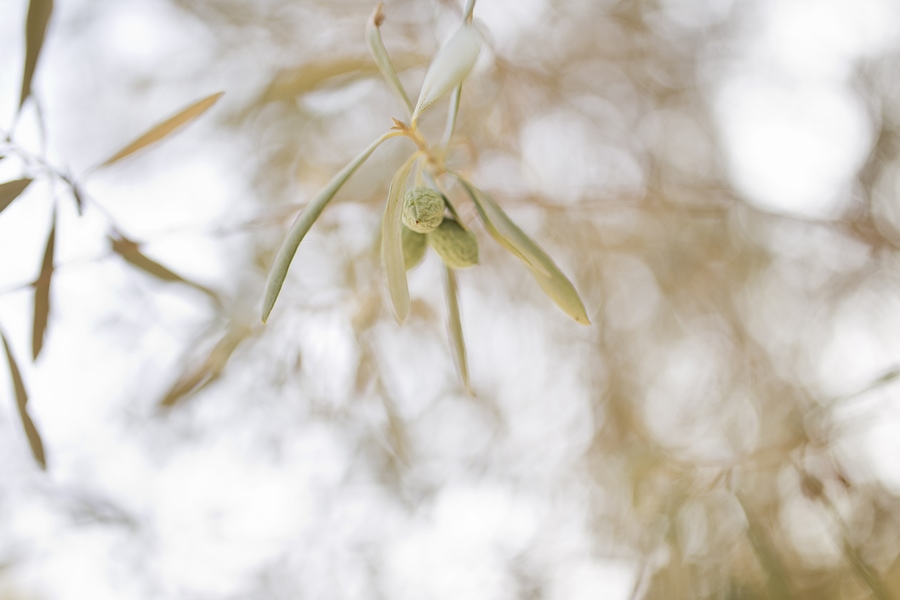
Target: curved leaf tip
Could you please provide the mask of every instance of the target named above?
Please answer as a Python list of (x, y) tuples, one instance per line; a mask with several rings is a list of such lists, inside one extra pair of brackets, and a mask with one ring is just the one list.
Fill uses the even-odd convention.
[(410, 309), (410, 301), (402, 243), (402, 224), (401, 219), (402, 205), (405, 194), (407, 180), (419, 154), (414, 154), (398, 170), (392, 179), (383, 217), (382, 227), (381, 254), (387, 280), (388, 289), (397, 321), (402, 324), (408, 316)]
[(374, 141), (332, 178), (329, 182), (307, 205), (294, 221), (276, 255), (267, 280), (263, 299), (261, 317), (262, 323), (266, 322), (281, 291), (291, 263), (301, 242), (324, 208), (361, 164), (366, 161), (378, 146), (386, 140), (396, 136), (398, 132), (388, 132)]
[(196, 119), (209, 109), (223, 96), (225, 92), (217, 92), (189, 106), (154, 126), (99, 165), (99, 167), (106, 167), (144, 148), (162, 140), (184, 125)]
[(413, 115), (413, 121), (423, 111), (445, 94), (462, 83), (474, 66), (482, 45), (482, 38), (480, 33), (473, 25), (466, 23), (459, 28), (456, 32), (436, 54), (426, 73), (421, 90)]
[(579, 324), (590, 325), (590, 321), (583, 303), (577, 291), (571, 282), (550, 257), (526, 234), (516, 225), (493, 199), (460, 176), (456, 176), (475, 205), (476, 210), (488, 233), (502, 246), (519, 259), (543, 290), (563, 311)]

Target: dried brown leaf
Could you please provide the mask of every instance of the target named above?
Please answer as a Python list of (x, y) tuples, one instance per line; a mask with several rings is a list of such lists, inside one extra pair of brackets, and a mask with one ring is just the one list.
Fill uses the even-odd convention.
[(50, 288), (53, 271), (53, 264), (55, 248), (56, 222), (57, 224), (56, 212), (53, 213), (50, 230), (46, 244), (39, 276), (35, 283), (34, 310), (32, 343), (33, 359), (36, 360), (42, 349), (50, 310)]
[(98, 166), (103, 167), (108, 166), (136, 152), (165, 138), (182, 126), (197, 118), (214, 105), (222, 96), (225, 92), (218, 92), (191, 105), (153, 127)]
[(33, 180), (29, 178), (22, 178), (24, 179), (14, 180), (0, 184), (0, 211), (2, 211), (24, 191)]
[(140, 244), (124, 237), (110, 237), (113, 252), (119, 255), (126, 261), (133, 266), (163, 281), (181, 283), (194, 288), (210, 296), (218, 303), (221, 302), (215, 292), (204, 286), (181, 276), (142, 253), (140, 249)]
[(31, 84), (38, 60), (44, 41), (46, 31), (53, 9), (53, 0), (31, 0), (26, 19), (25, 37), (26, 41), (26, 50), (19, 106), (20, 110), (31, 93)]
[(28, 396), (22, 380), (20, 371), (10, 348), (4, 332), (0, 329), (0, 339), (3, 343), (7, 358), (16, 398), (18, 411), (24, 430), (34, 457), (42, 469), (46, 470), (46, 459), (42, 441), (27, 411)]
[(251, 332), (249, 328), (239, 325), (232, 325), (204, 358), (195, 366), (188, 366), (160, 402), (160, 406), (170, 408), (188, 397), (193, 395), (212, 383), (218, 380), (236, 348), (248, 337)]

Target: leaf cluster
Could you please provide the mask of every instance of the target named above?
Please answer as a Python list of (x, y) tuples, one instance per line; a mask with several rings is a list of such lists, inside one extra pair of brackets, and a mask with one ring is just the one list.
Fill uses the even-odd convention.
[[(478, 216), (490, 235), (503, 247), (519, 258), (546, 294), (575, 321), (586, 325), (590, 323), (584, 305), (575, 288), (550, 257), (514, 223), (495, 201), (457, 172), (449, 171), (445, 162), (455, 125), (462, 86), (475, 64), (482, 45), (482, 35), (472, 23), (474, 3), (470, 1), (460, 27), (438, 51), (429, 65), (415, 106), (411, 101), (396, 72), (383, 43), (379, 28), (385, 19), (383, 3), (379, 3), (369, 20), (366, 35), (372, 55), (385, 81), (406, 109), (410, 123), (393, 118), (394, 126), (374, 141), (339, 172), (311, 201), (295, 220), (277, 253), (267, 281), (262, 307), (262, 322), (268, 319), (284, 283), (291, 263), (301, 242), (321, 213), (345, 183), (382, 143), (397, 137), (406, 137), (417, 148), (392, 176), (382, 221), (381, 238), (381, 256), (389, 294), (395, 317), (401, 325), (409, 315), (410, 299), (403, 251), (401, 214), (410, 179), (420, 182), (427, 180), (438, 191), (458, 223), (465, 228), (447, 192), (447, 184), (457, 181), (476, 207)], [(456, 280), (450, 265), (445, 264), (445, 285), (451, 337), (460, 374), (466, 389), (470, 389), (458, 302)], [(427, 141), (418, 126), (419, 116), (442, 97), (452, 92), (443, 142), (435, 147)]]

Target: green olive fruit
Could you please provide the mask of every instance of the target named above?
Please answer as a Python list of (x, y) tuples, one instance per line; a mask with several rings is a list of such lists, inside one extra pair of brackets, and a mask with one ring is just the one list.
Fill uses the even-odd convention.
[(410, 229), (419, 233), (427, 233), (436, 229), (442, 223), (445, 207), (443, 197), (433, 189), (426, 187), (418, 187), (406, 193), (402, 209), (402, 222)]
[(441, 257), (445, 264), (449, 267), (456, 269), (472, 266), (478, 263), (478, 250), (477, 239), (473, 233), (462, 228), (460, 224), (452, 219), (448, 218), (443, 220), (439, 227), (427, 235), (429, 243)]
[(405, 269), (410, 270), (421, 262), (424, 257), (427, 247), (427, 240), (426, 235), (416, 232), (404, 226), (402, 229), (402, 245)]

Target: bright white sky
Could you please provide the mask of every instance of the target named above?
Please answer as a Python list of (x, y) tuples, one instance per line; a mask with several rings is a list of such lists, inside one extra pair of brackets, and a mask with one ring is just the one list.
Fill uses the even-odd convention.
[[(33, 469), (8, 393), (0, 392), (0, 533), (36, 541), (23, 564), (12, 572), (17, 587), (45, 598), (106, 598), (226, 597), (272, 558), (281, 556), (299, 576), (315, 579), (323, 569), (342, 572), (340, 598), (367, 598), (362, 571), (349, 557), (361, 534), (389, 543), (380, 564), (391, 598), (495, 599), (516, 597), (501, 565), (524, 548), (548, 541), (538, 524), (566, 514), (547, 550), (554, 567), (548, 599), (628, 598), (636, 566), (591, 559), (584, 507), (461, 477), (410, 520), (373, 485), (348, 492), (342, 483), (355, 463), (337, 432), (320, 425), (302, 425), (302, 409), (279, 407), (291, 440), (274, 460), (262, 450), (263, 417), (238, 400), (188, 412), (164, 423), (144, 423), (140, 406), (164, 389), (185, 342), (203, 327), (203, 318), (181, 292), (153, 288), (154, 303), (142, 301), (126, 271), (106, 262), (63, 270), (55, 281), (57, 298), (46, 352), (37, 366), (27, 365), (31, 294), (0, 294), (0, 319), (26, 372), (34, 414), (47, 444), (53, 467), (46, 476)], [(768, 210), (818, 217), (833, 215), (872, 138), (863, 108), (846, 86), (853, 61), (879, 53), (900, 37), (898, 4), (889, 0), (770, 0), (759, 3), (755, 28), (747, 31), (740, 58), (717, 92), (717, 115), (734, 179), (750, 201)], [(197, 61), (197, 32), (170, 13), (165, 3), (137, 0), (95, 4), (104, 20), (85, 19), (92, 29), (65, 40), (55, 37), (93, 3), (60, 1), (35, 85), (44, 99), (53, 159), (64, 157), (77, 174), (115, 150), (108, 141), (126, 142), (161, 117), (220, 88), (240, 97), (242, 83), (218, 72), (199, 82), (178, 81), (180, 49)], [(185, 227), (189, 231), (242, 214), (243, 174), (233, 170), (240, 150), (228, 151), (201, 120), (161, 150), (92, 178), (87, 186), (136, 238), (160, 239), (162, 232)], [(0, 217), (0, 288), (32, 279), (42, 250), (49, 216), (48, 188), (37, 184)], [(117, 114), (118, 94), (85, 99), (65, 67), (99, 52), (114, 56), (131, 70), (152, 75), (163, 60), (173, 65), (173, 92), (153, 91), (135, 100), (143, 110)], [(900, 361), (900, 348), (889, 348), (866, 333), (871, 327), (850, 315), (829, 349), (830, 363), (844, 365), (840, 378), (825, 373), (834, 389), (851, 389)], [(203, 282), (225, 281), (242, 248), (193, 234), (152, 247), (153, 255)], [(137, 534), (144, 544), (129, 544), (107, 528), (72, 528), (58, 513), (54, 495), (109, 497), (152, 525)], [(8, 128), (18, 97), (25, 1), (2, 0), (0, 26), (0, 126)], [(569, 388), (573, 405), (523, 407), (523, 432), (539, 434), (550, 424), (571, 435), (574, 453), (588, 421), (574, 376), (562, 367), (552, 389)], [(877, 474), (900, 490), (900, 463), (881, 458), (900, 456), (900, 407), (895, 403), (862, 438)], [(78, 221), (67, 202), (62, 203), (59, 263), (102, 255), (103, 218), (95, 212)], [(481, 1), (476, 13), (501, 44), (533, 28), (546, 4)], [(308, 342), (324, 364), (351, 364), (354, 343), (326, 318)], [(555, 166), (525, 135), (525, 156), (548, 167), (531, 186), (591, 186), (593, 174)], [(722, 13), (730, 2), (669, 0), (663, 5), (688, 28)], [(458, 406), (441, 416), (471, 431), (475, 441), (483, 424)], [(199, 423), (211, 428), (243, 410), (244, 432), (191, 431)], [(535, 140), (560, 125), (576, 132), (582, 124), (549, 119), (532, 125)], [(37, 142), (31, 113), (16, 132), (27, 147)], [(197, 440), (172, 449), (166, 445), (168, 427)], [(540, 454), (548, 474), (565, 459), (565, 450)], [(148, 319), (161, 320), (131, 342), (113, 331), (143, 329)], [(146, 561), (146, 578), (135, 582), (125, 565)], [(130, 419), (123, 417), (122, 389), (136, 394)], [(490, 325), (514, 334), (523, 316)], [(2, 182), (21, 175), (6, 160), (0, 167)], [(105, 119), (115, 124), (101, 134), (84, 129)], [(132, 381), (149, 379), (158, 389), (135, 390)], [(458, 440), (447, 439), (446, 452), (463, 453)], [(0, 390), (10, 389), (5, 368), (0, 369)], [(169, 334), (178, 326), (186, 331), (181, 339)], [(335, 597), (324, 587), (317, 597)]]

